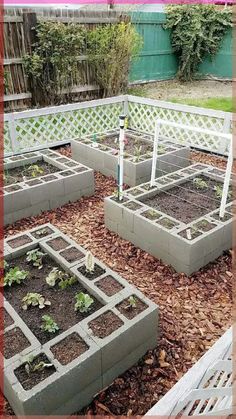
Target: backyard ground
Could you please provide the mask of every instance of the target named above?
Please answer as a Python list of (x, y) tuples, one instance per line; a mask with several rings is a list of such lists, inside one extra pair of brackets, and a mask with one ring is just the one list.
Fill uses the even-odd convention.
[(174, 80), (169, 80), (129, 87), (129, 93), (134, 95), (146, 97), (154, 99), (175, 102), (197, 106), (232, 112), (233, 108), (232, 97), (232, 83), (230, 82), (210, 80), (198, 80), (187, 83), (182, 83), (176, 79)]
[[(148, 353), (134, 366), (114, 381), (112, 385), (99, 394), (90, 405), (79, 414), (119, 416), (144, 415), (181, 377), (212, 345), (228, 328), (231, 324), (232, 292), (231, 252), (227, 252), (215, 261), (189, 277), (184, 274), (176, 273), (173, 269), (106, 229), (104, 225), (104, 218), (103, 199), (113, 193), (116, 187), (115, 180), (96, 173), (96, 190), (94, 196), (81, 199), (75, 203), (69, 204), (55, 210), (46, 212), (41, 215), (20, 221), (6, 228), (5, 232), (6, 236), (12, 235), (47, 222), (54, 224), (80, 244), (92, 251), (94, 255), (134, 285), (148, 297), (159, 305), (160, 311), (160, 338), (158, 347)], [(192, 159), (225, 168), (226, 163), (224, 159), (203, 153), (193, 152)], [(70, 147), (65, 147), (60, 150), (62, 154), (70, 156)], [(6, 415), (13, 415), (10, 406), (6, 402)]]

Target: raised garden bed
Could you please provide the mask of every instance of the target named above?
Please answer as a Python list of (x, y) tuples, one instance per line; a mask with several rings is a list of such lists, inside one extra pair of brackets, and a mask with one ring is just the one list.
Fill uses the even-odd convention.
[(125, 191), (123, 201), (118, 202), (116, 198), (112, 197), (105, 198), (105, 221), (106, 227), (154, 256), (173, 266), (179, 272), (183, 272), (189, 275), (214, 260), (226, 250), (232, 248), (232, 225), (233, 219), (231, 202), (232, 198), (232, 186), (230, 187), (226, 212), (223, 220), (218, 217), (224, 178), (224, 172), (217, 168), (217, 174), (212, 166), (201, 164), (195, 164), (187, 169), (181, 169), (173, 175), (167, 175), (156, 180), (155, 187), (150, 189), (148, 184), (139, 185), (138, 188), (129, 189)]
[[(98, 260), (94, 258), (94, 276), (84, 268), (87, 264), (86, 251), (52, 225), (47, 224), (9, 238), (5, 242), (5, 260), (7, 264), (4, 268), (4, 305), (1, 309), (4, 314), (5, 323), (4, 336), (4, 393), (16, 415), (66, 415), (74, 413), (90, 403), (95, 395), (109, 384), (118, 376), (133, 365), (149, 350), (157, 346), (158, 307), (140, 292)], [(89, 299), (89, 304), (81, 304), (81, 295)], [(20, 284), (15, 279), (20, 277)]]
[[(74, 140), (71, 142), (73, 159), (94, 169), (102, 173), (107, 176), (117, 177), (118, 152), (119, 148), (119, 131), (112, 131), (102, 135), (97, 136), (94, 142), (94, 136), (90, 136), (83, 139)], [(124, 165), (124, 182), (130, 186), (134, 186), (150, 180), (151, 174), (153, 143), (153, 136), (136, 131), (126, 130), (125, 138), (126, 138), (125, 146)], [(159, 146), (158, 152), (156, 177), (158, 177), (168, 173), (173, 172), (190, 164), (189, 160), (190, 150), (188, 147), (174, 144), (168, 141), (161, 140)]]
[(20, 219), (39, 214), (43, 211), (59, 207), (69, 202), (73, 202), (84, 196), (91, 196), (94, 192), (94, 173), (90, 168), (86, 167), (71, 159), (64, 157), (60, 154), (52, 150), (46, 149), (47, 150), (28, 153), (4, 159), (4, 225), (10, 224)]

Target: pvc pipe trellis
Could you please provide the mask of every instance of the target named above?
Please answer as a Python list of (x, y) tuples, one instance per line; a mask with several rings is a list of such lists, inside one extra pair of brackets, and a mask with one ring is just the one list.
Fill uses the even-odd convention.
[(150, 186), (153, 187), (155, 183), (156, 169), (158, 149), (158, 144), (160, 136), (161, 126), (164, 125), (171, 127), (173, 127), (184, 130), (187, 130), (219, 138), (223, 140), (229, 140), (229, 149), (227, 165), (226, 172), (222, 194), (220, 209), (220, 217), (223, 218), (225, 213), (225, 206), (226, 206), (229, 187), (232, 169), (233, 161), (233, 149), (232, 136), (233, 135), (221, 132), (217, 132), (210, 130), (202, 128), (195, 127), (161, 119), (157, 119), (155, 125), (154, 141), (152, 163), (152, 168), (151, 175)]
[(120, 120), (120, 124), (119, 143), (119, 147), (118, 166), (118, 199), (120, 202), (123, 198), (123, 188), (124, 168), (124, 136), (125, 120), (126, 116), (124, 115), (120, 115), (119, 120)]

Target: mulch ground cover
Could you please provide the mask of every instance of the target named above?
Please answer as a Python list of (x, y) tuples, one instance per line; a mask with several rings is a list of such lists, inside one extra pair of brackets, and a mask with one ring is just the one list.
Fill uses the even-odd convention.
[[(232, 307), (232, 252), (227, 252), (212, 263), (190, 276), (175, 272), (173, 268), (167, 265), (119, 237), (105, 228), (104, 221), (103, 199), (114, 192), (116, 184), (115, 180), (96, 173), (96, 190), (94, 196), (81, 199), (75, 203), (69, 204), (53, 211), (49, 211), (38, 216), (19, 221), (5, 229), (5, 235), (9, 236), (49, 221), (87, 249), (135, 286), (148, 297), (159, 305), (160, 313), (160, 338), (157, 348), (149, 352), (135, 365), (118, 378), (107, 388), (94, 398), (93, 402), (79, 414), (116, 416), (120, 415), (144, 415), (182, 376), (213, 344), (227, 329), (231, 325), (232, 319), (231, 313)], [(212, 164), (225, 169), (225, 160), (203, 153), (192, 152), (192, 158), (196, 161)], [(60, 150), (63, 155), (70, 156), (70, 148), (66, 147)], [(7, 415), (13, 414), (7, 402), (5, 409)]]

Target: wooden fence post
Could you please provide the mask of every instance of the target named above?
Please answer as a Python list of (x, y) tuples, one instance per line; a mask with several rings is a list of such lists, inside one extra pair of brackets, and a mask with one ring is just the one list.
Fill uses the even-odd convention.
[[(25, 49), (27, 54), (31, 55), (33, 51), (33, 44), (36, 42), (37, 38), (36, 30), (37, 22), (37, 16), (35, 12), (24, 12), (23, 15), (23, 27), (25, 42)], [(29, 89), (32, 95), (32, 100), (31, 98), (32, 105), (37, 105), (38, 100), (37, 99), (38, 94), (38, 90), (35, 86), (35, 81), (34, 83), (33, 77), (28, 76), (28, 79)]]

